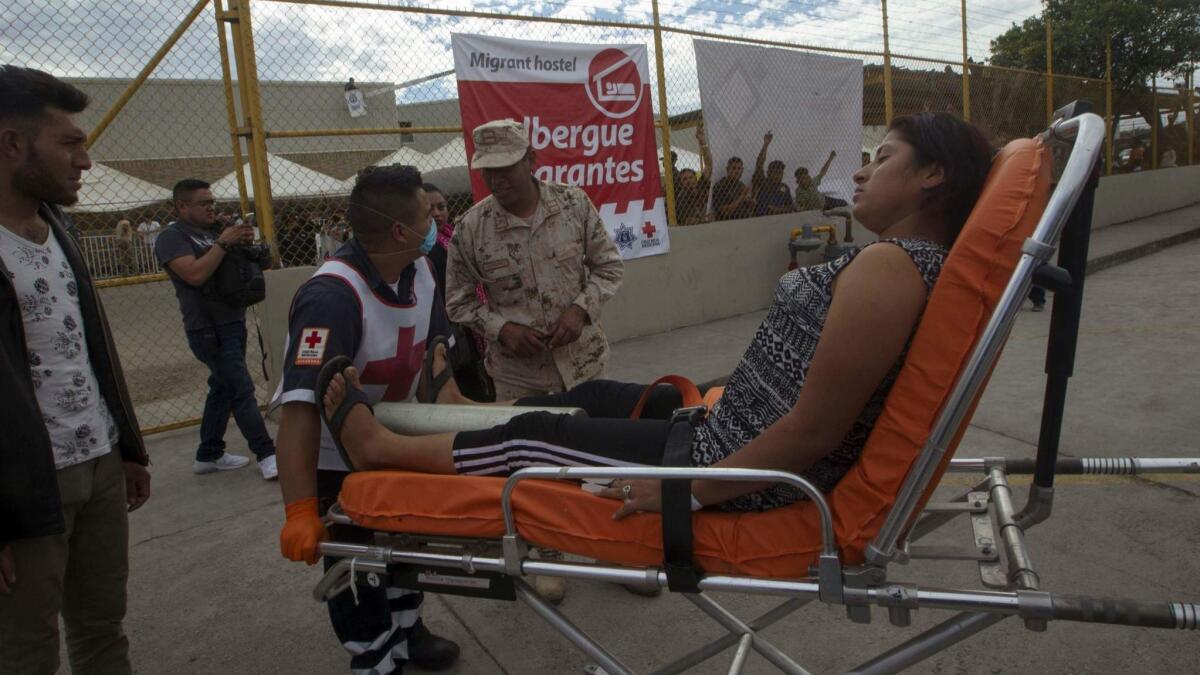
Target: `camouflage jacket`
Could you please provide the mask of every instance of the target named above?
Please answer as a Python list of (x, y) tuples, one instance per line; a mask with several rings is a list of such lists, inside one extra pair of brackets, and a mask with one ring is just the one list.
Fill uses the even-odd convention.
[[(451, 321), (472, 326), (488, 339), (487, 370), (496, 379), (541, 390), (550, 384), (535, 381), (541, 357), (521, 358), (499, 344), (499, 330), (508, 321), (549, 333), (561, 314), (574, 303), (584, 309), (589, 319), (577, 341), (554, 350), (553, 359), (566, 388), (600, 375), (608, 359), (608, 342), (600, 325), (601, 305), (618, 290), (623, 274), (623, 263), (616, 248), (590, 200), (581, 189), (564, 185), (538, 182), (540, 192), (539, 213), (527, 222), (506, 212), (491, 195), (482, 200), (458, 219), (448, 255), (446, 282), (446, 305)], [(475, 294), (475, 282), (482, 282), (488, 300), (485, 305)]]

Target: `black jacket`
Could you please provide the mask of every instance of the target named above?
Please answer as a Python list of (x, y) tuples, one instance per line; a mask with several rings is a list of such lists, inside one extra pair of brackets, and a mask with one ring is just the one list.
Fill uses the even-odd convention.
[[(6, 268), (0, 260), (0, 547), (9, 540), (57, 534), (65, 530), (50, 438), (37, 401), (31, 375), (20, 306)], [(58, 207), (43, 205), (40, 214), (57, 237), (75, 276), (89, 355), (101, 392), (119, 432), (119, 451), (124, 460), (146, 465), (148, 459), (108, 325), (97, 291), (75, 240), (73, 229)]]

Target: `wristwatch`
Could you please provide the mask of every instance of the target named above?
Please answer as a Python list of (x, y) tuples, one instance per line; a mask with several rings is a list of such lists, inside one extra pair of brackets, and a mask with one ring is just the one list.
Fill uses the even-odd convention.
[(224, 250), (227, 251), (229, 250), (229, 244), (222, 240), (218, 239), (215, 244)]

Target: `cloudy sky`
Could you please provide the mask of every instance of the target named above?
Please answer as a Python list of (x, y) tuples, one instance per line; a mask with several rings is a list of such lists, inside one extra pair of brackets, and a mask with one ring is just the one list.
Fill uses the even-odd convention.
[[(653, 33), (644, 29), (603, 28), (310, 6), (272, 0), (253, 0), (257, 58), (262, 79), (343, 81), (352, 76), (361, 81), (405, 82), (451, 69), (450, 33), (463, 32), (553, 41), (646, 43), (653, 53)], [(63, 76), (130, 77), (136, 74), (193, 5), (191, 0), (6, 0), (0, 8), (0, 61), (41, 67)], [(660, 11), (664, 25), (719, 34), (825, 47), (879, 52), (882, 48), (882, 24), (879, 0), (661, 0)], [(961, 61), (960, 4), (958, 0), (905, 0), (889, 5), (889, 29), (892, 52), (956, 62)], [(648, 26), (651, 22), (651, 2), (628, 0), (366, 0), (380, 4), (623, 22)], [(220, 78), (214, 16), (207, 8), (154, 73), (155, 78)], [(975, 60), (986, 60), (990, 39), (1039, 10), (1039, 0), (973, 0), (968, 3), (968, 52)], [(692, 36), (664, 34), (668, 92), (673, 110), (687, 110), (697, 102)], [(452, 75), (397, 92), (401, 102), (454, 97), (456, 89)]]

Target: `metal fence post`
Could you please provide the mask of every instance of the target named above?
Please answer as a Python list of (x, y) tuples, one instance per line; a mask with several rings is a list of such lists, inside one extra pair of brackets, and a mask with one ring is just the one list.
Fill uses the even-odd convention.
[(1048, 125), (1053, 116), (1054, 108), (1053, 96), (1054, 92), (1053, 63), (1053, 50), (1051, 18), (1049, 12), (1049, 0), (1045, 1), (1044, 17), (1046, 36), (1046, 117)]
[(163, 44), (142, 69), (137, 76), (126, 88), (103, 117), (95, 126), (89, 134), (86, 141), (86, 146), (90, 149), (162, 60), (192, 24), (208, 3), (208, 0), (199, 0)]
[(970, 76), (968, 50), (968, 38), (967, 9), (966, 0), (961, 0), (962, 44), (962, 93), (963, 101), (962, 105), (964, 120), (971, 121)]
[(1158, 98), (1157, 75), (1151, 77), (1153, 119), (1151, 127), (1152, 134), (1151, 137), (1151, 169), (1157, 169), (1159, 164), (1158, 147), (1158, 143), (1159, 129), (1161, 125), (1161, 117)]
[(239, 84), (244, 105), (243, 113), (246, 118), (249, 136), (249, 159), (253, 185), (256, 216), (255, 221), (260, 228), (264, 239), (271, 244), (275, 256), (278, 260), (278, 247), (274, 227), (273, 208), (259, 87), (253, 40), (253, 34), (250, 5), (252, 0), (230, 0), (230, 10), (236, 13), (236, 20), (232, 22), (235, 43), (241, 47), (234, 51), (238, 62)]
[(1188, 128), (1188, 166), (1195, 165), (1196, 128), (1195, 127), (1195, 95), (1196, 83), (1195, 78), (1196, 64), (1192, 61), (1187, 79), (1188, 88), (1187, 105), (1187, 115), (1186, 119)]
[(1105, 87), (1106, 106), (1105, 110), (1106, 134), (1106, 175), (1113, 175), (1113, 144), (1116, 127), (1113, 118), (1112, 83), (1112, 37), (1110, 33), (1107, 38), (1106, 44)]
[(248, 211), (248, 200), (244, 173), (242, 167), (241, 141), (238, 129), (228, 51), (228, 45), (225, 32), (225, 26), (222, 16), (224, 12), (222, 0), (213, 0), (221, 62), (222, 74), (227, 110), (227, 119), (230, 131), (234, 169), (238, 187), (240, 212), (245, 215)]
[(1104, 175), (1112, 175), (1112, 138), (1116, 137), (1117, 127), (1116, 120), (1112, 119), (1112, 37), (1110, 34), (1108, 40), (1104, 44), (1104, 119), (1105, 131), (1109, 133), (1104, 140)]
[[(248, 90), (248, 79), (245, 73), (246, 65), (246, 59), (243, 53), (243, 43), (240, 30), (240, 14), (237, 0), (229, 0), (229, 10), (218, 16), (221, 21), (229, 23), (232, 34), (232, 46), (234, 54), (234, 67), (237, 73), (237, 86), (241, 107), (243, 126), (237, 126), (235, 121), (236, 133), (239, 138), (245, 137), (249, 139), (250, 101), (251, 95)], [(256, 162), (257, 148), (248, 140), (246, 147), (247, 160), (252, 172)], [(240, 163), (237, 170), (240, 187), (245, 188), (245, 172)], [(267, 242), (274, 243), (271, 237), (266, 237)]]
[(892, 85), (891, 58), (888, 24), (887, 5), (887, 0), (881, 0), (881, 6), (883, 37), (883, 55), (884, 61), (883, 76), (885, 114), (885, 125), (890, 125), (894, 114), (894, 107)]
[(657, 78), (661, 135), (662, 137), (664, 174), (663, 178), (666, 212), (668, 225), (677, 225), (673, 163), (671, 155), (670, 132), (670, 125), (666, 94), (664, 59), (658, 0), (652, 0), (653, 16), (653, 29), (656, 54), (655, 61)]

